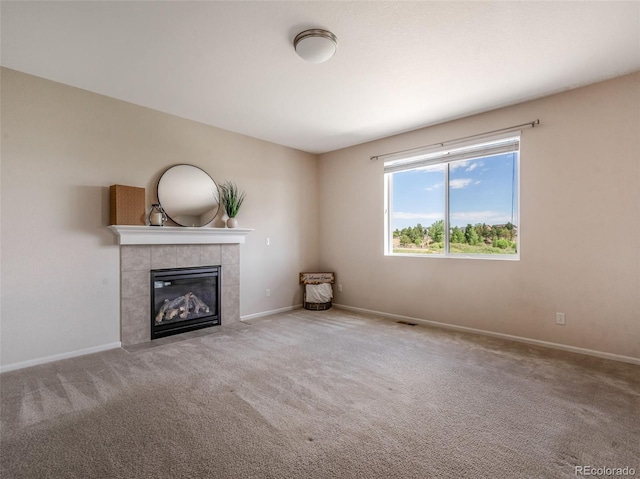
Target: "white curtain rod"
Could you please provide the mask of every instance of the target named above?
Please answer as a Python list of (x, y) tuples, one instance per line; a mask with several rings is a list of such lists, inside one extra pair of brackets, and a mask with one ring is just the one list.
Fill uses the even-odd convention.
[(448, 144), (455, 143), (470, 139), (477, 138), (497, 133), (505, 132), (525, 127), (529, 127), (534, 128), (535, 126), (540, 124), (540, 119), (521, 124), (503, 128), (491, 131), (454, 139), (415, 148), (388, 153), (379, 155), (371, 156), (369, 160), (377, 160), (385, 157), (420, 151), (436, 147), (443, 147)]

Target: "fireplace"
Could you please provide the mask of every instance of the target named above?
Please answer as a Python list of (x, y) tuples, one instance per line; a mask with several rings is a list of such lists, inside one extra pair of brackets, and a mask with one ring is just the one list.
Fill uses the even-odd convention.
[(135, 346), (148, 342), (151, 338), (150, 330), (151, 304), (150, 271), (173, 268), (211, 267), (208, 265), (220, 265), (218, 280), (221, 285), (221, 293), (218, 298), (220, 312), (219, 324), (230, 325), (240, 321), (240, 247), (245, 241), (245, 237), (253, 230), (238, 228), (205, 228), (113, 225), (108, 228), (117, 236), (120, 247), (120, 336), (123, 347)]
[(221, 321), (221, 266), (202, 266), (196, 267), (151, 270), (150, 294), (151, 298), (151, 339), (155, 339), (198, 329), (219, 325)]

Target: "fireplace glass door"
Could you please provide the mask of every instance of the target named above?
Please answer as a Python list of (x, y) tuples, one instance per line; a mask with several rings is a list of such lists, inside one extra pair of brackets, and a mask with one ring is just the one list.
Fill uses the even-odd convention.
[(151, 340), (162, 337), (220, 324), (221, 298), (221, 275), (220, 266), (208, 266), (204, 267), (151, 270)]

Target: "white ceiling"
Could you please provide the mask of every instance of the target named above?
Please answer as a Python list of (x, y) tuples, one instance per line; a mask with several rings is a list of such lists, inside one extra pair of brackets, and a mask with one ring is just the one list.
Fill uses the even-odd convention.
[[(329, 151), (456, 118), (504, 106), (640, 70), (640, 2), (486, 2), (294, 1), (124, 2), (110, 1), (32, 2), (1, 1), (1, 64), (7, 67), (211, 125), (314, 153)], [(339, 38), (337, 54), (325, 64), (306, 63), (295, 54), (292, 42), (296, 34), (308, 28), (327, 28)]]

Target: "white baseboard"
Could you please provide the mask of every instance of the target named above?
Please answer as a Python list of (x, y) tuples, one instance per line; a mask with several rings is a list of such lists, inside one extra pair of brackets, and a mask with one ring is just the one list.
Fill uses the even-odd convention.
[[(28, 367), (44, 364), (51, 362), (85, 355), (123, 347), (121, 342), (112, 343), (85, 349), (29, 360), (0, 366), (0, 373), (7, 372)], [(289, 311), (301, 308), (303, 304), (300, 304), (277, 309), (241, 316), (240, 320), (242, 321)]]
[(95, 353), (113, 349), (121, 348), (121, 342), (115, 342), (93, 347), (75, 351), (48, 356), (16, 363), (0, 366), (0, 373), (6, 372), (56, 361)]
[[(640, 365), (640, 359), (636, 358), (556, 343), (489, 331), (444, 323), (406, 316), (333, 303), (334, 308), (370, 314), (386, 318), (402, 320), (439, 327), (446, 329), (477, 334), (515, 341), (524, 343), (581, 354), (633, 364)], [(121, 342), (116, 342), (79, 350), (0, 366), (0, 373), (6, 372), (56, 361), (119, 348), (121, 347)], [(240, 320), (243, 321), (289, 311), (302, 308), (302, 304), (241, 316)]]
[(240, 317), (240, 320), (243, 321), (252, 319), (271, 315), (279, 313), (286, 312), (302, 308), (302, 303), (297, 305), (289, 306), (282, 308), (266, 311), (245, 315)]
[(458, 331), (471, 333), (499, 338), (555, 349), (607, 359), (638, 365), (640, 365), (640, 358), (636, 358), (567, 345), (540, 340), (489, 331), (444, 323), (428, 320), (406, 316), (338, 304), (334, 303), (333, 306), (340, 309), (371, 314), (391, 319), (395, 319), (413, 322)]

